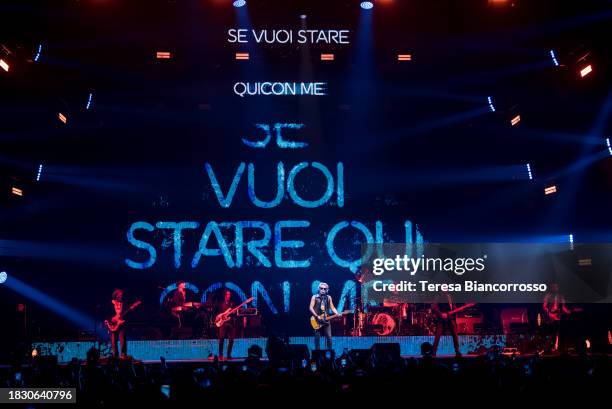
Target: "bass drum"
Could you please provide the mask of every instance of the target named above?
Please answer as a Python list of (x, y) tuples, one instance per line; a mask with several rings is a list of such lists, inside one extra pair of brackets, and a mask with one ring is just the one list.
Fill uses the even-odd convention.
[(382, 327), (373, 331), (378, 335), (384, 336), (392, 334), (396, 327), (395, 319), (390, 315), (386, 313), (376, 313), (372, 319), (371, 324), (375, 326), (379, 326)]

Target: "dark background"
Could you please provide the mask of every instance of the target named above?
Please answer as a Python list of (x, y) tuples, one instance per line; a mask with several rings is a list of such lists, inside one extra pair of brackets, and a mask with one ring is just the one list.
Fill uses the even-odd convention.
[[(513, 6), (491, 7), (484, 1), (394, 1), (376, 4), (371, 21), (371, 51), (359, 39), (361, 10), (355, 1), (248, 1), (248, 10), (253, 28), (300, 28), (300, 14), (307, 14), (307, 28), (353, 29), (350, 47), (311, 46), (237, 47), (226, 42), (226, 30), (236, 26), (236, 11), (229, 1), (141, 1), (95, 0), (39, 2), (5, 0), (0, 8), (0, 42), (13, 52), (11, 72), (0, 71), (0, 269), (91, 317), (115, 287), (124, 287), (132, 298), (143, 297), (146, 307), (136, 315), (144, 322), (155, 323), (160, 287), (182, 278), (204, 288), (216, 281), (233, 281), (249, 293), (251, 281), (260, 280), (269, 290), (277, 308), (282, 309), (280, 283), (288, 279), (292, 284), (291, 332), (303, 333), (311, 281), (318, 279), (330, 282), (335, 298), (352, 273), (331, 263), (324, 249), (325, 235), (340, 220), (359, 220), (372, 229), (376, 219), (384, 222), (387, 239), (402, 243), (404, 220), (413, 221), (430, 242), (564, 241), (570, 233), (580, 242), (609, 242), (612, 160), (606, 156), (605, 138), (610, 136), (610, 3), (603, 1), (515, 1)], [(183, 269), (174, 269), (171, 248), (161, 252), (162, 235), (153, 237), (159, 256), (153, 269), (129, 270), (123, 259), (137, 257), (125, 236), (134, 221), (207, 221), (260, 220), (272, 223), (282, 219), (310, 220), (311, 228), (288, 237), (307, 242), (296, 258), (313, 257), (312, 268), (289, 270), (251, 266), (229, 271), (220, 260), (203, 260), (195, 270), (188, 267), (204, 227), (185, 235)], [(269, 200), (275, 192), (276, 163), (281, 160), (289, 167), (301, 161), (320, 161), (333, 170), (338, 161), (345, 163), (345, 207), (300, 208), (285, 200), (278, 209), (258, 209), (248, 201), (244, 179), (231, 208), (223, 209), (216, 203), (203, 164), (211, 162), (225, 190), (240, 161), (256, 163), (258, 197)], [(255, 122), (304, 122), (307, 128), (295, 135), (311, 144), (307, 149), (289, 151), (271, 147), (262, 152), (245, 147), (239, 139), (249, 135)], [(234, 81), (326, 81), (330, 90), (326, 97), (235, 97), (230, 89)], [(0, 288), (3, 308), (13, 312), (18, 301), (29, 303), (33, 331), (45, 338), (74, 337), (75, 326), (7, 288)], [(357, 256), (360, 236), (338, 235), (338, 251)], [(575, 61), (589, 51), (595, 72), (581, 81)], [(323, 186), (316, 177), (299, 180), (315, 198)], [(251, 51), (249, 62), (234, 61), (235, 51)], [(154, 59), (156, 50), (173, 52), (172, 61)], [(396, 53), (412, 53), (413, 62), (397, 63)], [(319, 61), (320, 52), (336, 52), (333, 63)], [(523, 118), (518, 129), (508, 125), (515, 111)], [(545, 197), (544, 186), (556, 183), (559, 193)], [(548, 53), (553, 48), (563, 66), (555, 68)], [(10, 195), (12, 185), (24, 189), (24, 197)], [(527, 180), (525, 163), (531, 163), (535, 180)], [(493, 97), (498, 112), (488, 112), (488, 95)], [(34, 182), (39, 163), (45, 164), (40, 182)], [(94, 92), (91, 111), (84, 110), (89, 92)], [(43, 45), (38, 63), (31, 62), (39, 44)], [(58, 121), (57, 112), (68, 114), (67, 126)]]

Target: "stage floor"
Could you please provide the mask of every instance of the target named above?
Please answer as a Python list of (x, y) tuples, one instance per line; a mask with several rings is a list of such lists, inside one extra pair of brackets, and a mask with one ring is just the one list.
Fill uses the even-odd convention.
[[(128, 353), (134, 359), (146, 362), (159, 362), (161, 356), (169, 361), (207, 360), (217, 354), (218, 343), (217, 339), (191, 339), (189, 340), (138, 340), (128, 341)], [(345, 337), (339, 336), (333, 338), (333, 349), (338, 356), (346, 349), (370, 349), (374, 343), (398, 343), (400, 347), (400, 354), (405, 357), (420, 356), (420, 347), (423, 342), (433, 343), (433, 336), (425, 336)], [(49, 343), (41, 342), (33, 342), (32, 346), (38, 350), (41, 355), (57, 355), (59, 363), (69, 362), (72, 358), (85, 359), (88, 350), (93, 347), (98, 347), (98, 343), (91, 341), (66, 341)], [(506, 345), (506, 335), (459, 335), (461, 353), (467, 355), (481, 352), (495, 346), (502, 348)], [(253, 345), (259, 345), (265, 353), (267, 338), (236, 338), (234, 344), (232, 356), (236, 358), (243, 358), (247, 356), (248, 348)], [(438, 355), (454, 355), (451, 336), (442, 336), (438, 350)], [(306, 344), (311, 351), (314, 346), (314, 337), (290, 337), (290, 344)], [(99, 346), (102, 357), (110, 355), (110, 342), (101, 342)]]

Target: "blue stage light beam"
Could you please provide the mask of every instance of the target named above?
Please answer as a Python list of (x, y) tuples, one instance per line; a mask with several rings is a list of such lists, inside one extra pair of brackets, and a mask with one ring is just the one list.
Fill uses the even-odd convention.
[(43, 168), (43, 164), (41, 163), (38, 168), (36, 179), (37, 182), (39, 182), (41, 178)]
[(235, 8), (240, 8), (245, 6), (246, 5), (246, 1), (244, 0), (237, 0), (232, 3)]
[(51, 311), (64, 318), (80, 328), (93, 328), (95, 320), (94, 319), (41, 291), (25, 283), (18, 279), (13, 275), (11, 275), (10, 280), (5, 281), (5, 285), (12, 290), (21, 295)]
[(526, 166), (527, 171), (529, 179), (529, 180), (533, 180), (533, 177), (531, 165), (530, 163), (527, 163)]
[(42, 44), (39, 44), (36, 51), (34, 56), (33, 59), (34, 62), (38, 62), (40, 58), (42, 51)]
[(559, 63), (557, 58), (556, 55), (555, 51), (551, 49), (549, 52), (551, 58), (554, 65), (555, 66), (559, 66)]
[(488, 96), (487, 99), (490, 111), (492, 112), (496, 112), (496, 110), (495, 106), (493, 102), (493, 98), (490, 96)]
[(86, 103), (85, 110), (89, 111), (91, 109), (92, 105), (93, 94), (91, 91), (88, 96), (88, 98)]
[(369, 1), (364, 1), (360, 3), (360, 7), (364, 10), (369, 10), (373, 9), (374, 5), (373, 2)]

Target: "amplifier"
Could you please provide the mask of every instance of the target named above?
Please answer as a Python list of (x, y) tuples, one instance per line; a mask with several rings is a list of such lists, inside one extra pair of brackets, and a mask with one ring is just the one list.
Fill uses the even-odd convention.
[(237, 315), (240, 316), (251, 316), (258, 315), (258, 311), (257, 308), (242, 308), (237, 311)]

